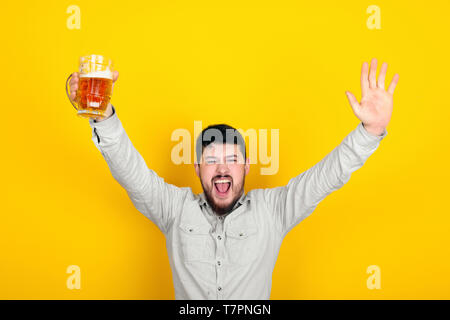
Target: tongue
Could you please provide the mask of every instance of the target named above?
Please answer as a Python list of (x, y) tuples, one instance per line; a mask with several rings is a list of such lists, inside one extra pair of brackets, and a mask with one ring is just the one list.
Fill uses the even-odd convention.
[(224, 193), (228, 191), (230, 184), (231, 183), (219, 183), (215, 185), (218, 187), (216, 188), (220, 191), (218, 192)]

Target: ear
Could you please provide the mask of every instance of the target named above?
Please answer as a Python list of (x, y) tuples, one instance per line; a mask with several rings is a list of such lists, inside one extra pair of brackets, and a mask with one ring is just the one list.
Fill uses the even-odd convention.
[(200, 172), (199, 174), (200, 167), (199, 169), (199, 164), (195, 163), (194, 162), (195, 171), (197, 176), (200, 177)]
[(244, 167), (245, 173), (246, 176), (249, 172), (250, 168), (250, 161), (249, 157), (247, 157), (246, 162)]

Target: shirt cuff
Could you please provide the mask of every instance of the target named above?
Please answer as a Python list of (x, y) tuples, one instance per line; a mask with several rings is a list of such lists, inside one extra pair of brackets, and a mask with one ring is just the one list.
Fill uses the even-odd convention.
[(114, 107), (112, 105), (112, 108), (113, 112), (111, 116), (105, 120), (98, 122), (91, 118), (89, 118), (89, 123), (92, 128), (95, 129), (96, 132), (100, 137), (104, 136), (109, 137), (109, 136), (113, 136), (119, 132), (120, 132), (120, 130), (121, 124)]
[(387, 130), (385, 129), (383, 133), (380, 135), (375, 135), (368, 132), (363, 125), (361, 121), (355, 130), (356, 132), (355, 138), (357, 142), (361, 145), (370, 149), (377, 146), (379, 142), (387, 136)]

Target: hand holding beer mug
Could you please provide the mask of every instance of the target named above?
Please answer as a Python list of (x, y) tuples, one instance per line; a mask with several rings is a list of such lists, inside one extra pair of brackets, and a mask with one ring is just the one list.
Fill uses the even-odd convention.
[[(92, 118), (98, 121), (104, 120), (112, 115), (112, 108), (110, 103), (113, 87), (113, 83), (118, 79), (118, 71), (113, 71), (111, 60), (99, 55), (89, 55), (80, 57), (79, 73), (75, 72), (69, 76), (66, 82), (66, 92), (72, 104), (78, 112), (77, 115), (84, 118)], [(68, 82), (70, 89), (70, 95), (68, 89)]]

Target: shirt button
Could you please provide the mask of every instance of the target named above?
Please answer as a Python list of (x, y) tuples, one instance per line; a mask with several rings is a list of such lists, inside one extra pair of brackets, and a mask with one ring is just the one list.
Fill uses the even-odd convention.
[(223, 238), (219, 235), (217, 236), (218, 240), (221, 240)]
[(217, 288), (219, 292), (220, 290), (221, 292), (222, 288), (220, 286)]
[(222, 265), (221, 264), (221, 261), (217, 261), (218, 266)]

